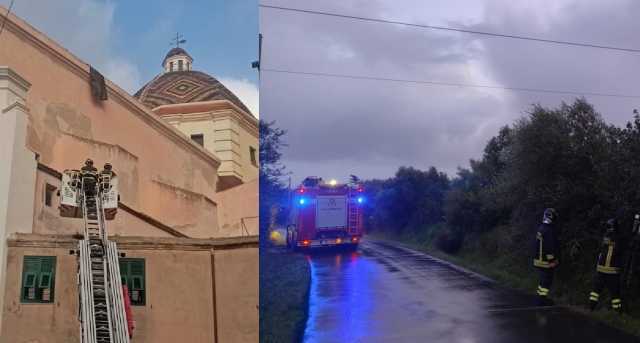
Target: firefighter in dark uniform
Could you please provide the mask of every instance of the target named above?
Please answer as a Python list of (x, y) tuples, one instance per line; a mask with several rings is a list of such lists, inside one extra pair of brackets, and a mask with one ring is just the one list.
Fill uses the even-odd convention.
[(611, 297), (611, 306), (613, 310), (621, 312), (622, 308), (622, 303), (620, 295), (621, 291), (621, 278), (623, 262), (623, 244), (625, 241), (618, 229), (618, 224), (616, 219), (609, 219), (606, 224), (606, 230), (601, 244), (599, 250), (599, 254), (597, 258), (596, 275), (594, 279), (593, 291), (590, 294), (590, 309), (594, 311), (599, 301), (601, 292), (605, 287), (609, 290)]
[(551, 305), (552, 301), (548, 297), (553, 280), (555, 268), (558, 266), (559, 242), (558, 244), (557, 233), (554, 225), (557, 218), (557, 212), (552, 208), (548, 208), (544, 210), (542, 223), (538, 228), (536, 234), (533, 264), (539, 272), (539, 282), (537, 290), (538, 300), (538, 305)]
[(81, 169), (81, 178), (85, 192), (88, 194), (92, 194), (95, 192), (95, 188), (97, 181), (97, 170), (94, 166), (93, 160), (87, 159), (84, 166)]
[(101, 192), (107, 192), (110, 190), (111, 186), (110, 184), (112, 179), (116, 176), (115, 172), (112, 169), (112, 165), (109, 163), (105, 163), (105, 164), (102, 171), (101, 171), (99, 175), (100, 189)]

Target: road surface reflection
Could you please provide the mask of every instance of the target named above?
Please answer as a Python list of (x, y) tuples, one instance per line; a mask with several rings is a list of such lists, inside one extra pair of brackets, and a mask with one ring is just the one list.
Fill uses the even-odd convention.
[(549, 309), (537, 309), (531, 307), (534, 302), (532, 297), (505, 290), (478, 276), (461, 270), (426, 255), (386, 243), (376, 242), (364, 242), (358, 252), (343, 252), (329, 251), (308, 255), (312, 276), (309, 304), (309, 315), (304, 336), (304, 342), (458, 342), (462, 343), (493, 342), (638, 342), (634, 338), (561, 308)]

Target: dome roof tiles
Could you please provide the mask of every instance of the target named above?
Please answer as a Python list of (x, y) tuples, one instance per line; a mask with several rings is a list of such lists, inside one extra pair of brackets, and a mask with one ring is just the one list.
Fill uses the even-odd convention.
[[(251, 113), (241, 100), (220, 82), (212, 76), (202, 72), (189, 70), (191, 71), (178, 71), (168, 72), (158, 75), (134, 94), (144, 105), (152, 109), (164, 105), (217, 100), (227, 100), (234, 104), (247, 113)], [(183, 50), (179, 48), (175, 48), (171, 51), (178, 49)]]

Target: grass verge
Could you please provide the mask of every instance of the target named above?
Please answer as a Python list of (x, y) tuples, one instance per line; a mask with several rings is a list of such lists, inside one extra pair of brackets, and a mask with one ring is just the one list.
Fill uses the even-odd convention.
[[(477, 252), (463, 248), (459, 253), (454, 255), (443, 252), (434, 246), (433, 241), (429, 235), (395, 235), (376, 232), (368, 234), (371, 238), (386, 241), (397, 242), (415, 250), (429, 254), (490, 278), (503, 286), (526, 293), (532, 294), (538, 282), (536, 275), (513, 269), (513, 264), (500, 258), (490, 259)], [(554, 298), (557, 304), (563, 305), (571, 310), (636, 336), (640, 338), (640, 318), (636, 318), (626, 314), (619, 314), (604, 308), (592, 312), (587, 310), (584, 306), (578, 306), (565, 297)]]
[(260, 343), (301, 342), (308, 313), (308, 301), (310, 282), (310, 267), (304, 255), (290, 252), (282, 248), (266, 247), (260, 249), (260, 306), (259, 315)]

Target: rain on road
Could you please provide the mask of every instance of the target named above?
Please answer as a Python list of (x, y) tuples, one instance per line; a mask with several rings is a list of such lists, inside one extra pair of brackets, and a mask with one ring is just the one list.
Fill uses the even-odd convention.
[(309, 304), (309, 315), (304, 335), (304, 342), (452, 342), (456, 343), (507, 342), (640, 342), (633, 337), (560, 307), (542, 309), (532, 307), (536, 300), (531, 296), (505, 289), (480, 276), (416, 251), (385, 242), (364, 241), (357, 252), (330, 252), (314, 253), (308, 256), (312, 275)]

